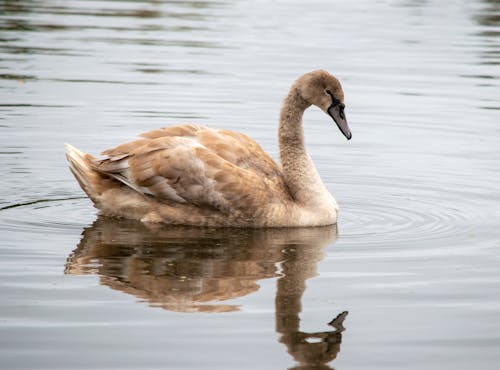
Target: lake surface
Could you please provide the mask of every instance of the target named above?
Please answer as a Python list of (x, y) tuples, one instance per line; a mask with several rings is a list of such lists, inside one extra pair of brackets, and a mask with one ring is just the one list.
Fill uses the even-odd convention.
[[(0, 369), (498, 369), (500, 350), (500, 1), (492, 1), (262, 1), (2, 1), (0, 9)], [(249, 230), (178, 228), (151, 228), (132, 222), (100, 218), (68, 170), (62, 145), (66, 142), (94, 154), (146, 131), (171, 124), (194, 122), (248, 133), (277, 159), (276, 129), (280, 104), (291, 83), (301, 74), (317, 68), (327, 69), (342, 80), (353, 139), (348, 142), (324, 113), (312, 108), (304, 115), (307, 146), (324, 181), (341, 206), (338, 227), (286, 230)]]

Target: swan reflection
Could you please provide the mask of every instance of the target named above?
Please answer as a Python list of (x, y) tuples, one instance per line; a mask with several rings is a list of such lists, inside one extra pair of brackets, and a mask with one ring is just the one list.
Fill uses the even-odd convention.
[[(324, 247), (336, 241), (337, 231), (335, 226), (295, 229), (234, 229), (148, 226), (134, 221), (112, 219), (100, 217), (89, 227), (84, 230), (82, 240), (68, 258), (65, 272), (69, 274), (98, 274), (102, 285), (133, 295), (151, 305), (178, 312), (225, 312), (238, 310), (240, 306), (224, 302), (259, 290), (258, 280), (278, 277), (275, 302), (276, 310), (276, 330), (288, 351), (300, 365), (297, 369), (322, 368), (338, 355), (343, 329), (342, 323), (347, 313), (342, 313), (330, 323), (335, 330), (313, 333), (301, 332), (299, 326), (302, 296), (304, 292), (307, 279), (316, 275), (316, 265), (324, 256)], [(325, 325), (329, 318), (325, 318)]]

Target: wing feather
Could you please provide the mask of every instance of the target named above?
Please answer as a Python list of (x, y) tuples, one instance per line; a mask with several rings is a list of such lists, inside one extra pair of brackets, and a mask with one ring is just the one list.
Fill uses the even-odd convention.
[(249, 213), (256, 212), (255, 208), (264, 204), (275, 202), (290, 197), (283, 179), (280, 168), (262, 149), (257, 143), (245, 135), (225, 130), (214, 130), (194, 125), (168, 127), (141, 134), (141, 139), (112, 148), (102, 153), (108, 157), (95, 163), (95, 169), (114, 178), (138, 192), (154, 197), (163, 202), (184, 203), (213, 208), (224, 213), (235, 212)]

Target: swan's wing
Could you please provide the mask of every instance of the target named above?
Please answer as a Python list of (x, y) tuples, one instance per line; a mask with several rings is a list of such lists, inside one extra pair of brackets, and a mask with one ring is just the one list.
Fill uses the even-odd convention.
[[(143, 133), (140, 137), (148, 139), (156, 139), (162, 137), (183, 137), (193, 139), (215, 153), (222, 158), (241, 168), (253, 170), (267, 177), (282, 177), (282, 172), (280, 168), (270, 156), (252, 139), (248, 136), (244, 134), (227, 130), (221, 130), (211, 129), (207, 127), (192, 124), (188, 125), (169, 126)], [(127, 143), (114, 149), (116, 156), (122, 151), (127, 149)], [(137, 143), (141, 143), (143, 139), (139, 139)], [(105, 156), (110, 153), (104, 152)]]
[[(228, 142), (225, 133), (210, 136), (213, 130), (192, 128), (191, 135), (173, 136), (167, 135), (141, 139), (125, 144), (104, 152), (109, 158), (96, 163), (96, 170), (111, 176), (139, 192), (153, 196), (162, 201), (194, 204), (200, 206), (207, 206), (223, 212), (238, 210), (245, 212), (252, 212), (257, 208), (270, 203), (281, 201), (289, 196), (280, 171), (274, 162), (259, 148), (256, 153), (248, 154), (249, 143)], [(201, 136), (199, 131), (206, 131)], [(263, 158), (259, 164), (259, 156)], [(173, 127), (179, 130), (179, 125)], [(268, 173), (267, 177), (262, 175)]]
[(153, 130), (140, 134), (138, 140), (122, 144), (110, 149), (105, 150), (101, 154), (112, 159), (118, 159), (121, 157), (128, 155), (135, 149), (150, 142), (151, 140), (163, 137), (180, 137), (193, 138), (199, 130), (204, 130), (204, 127), (192, 124), (193, 125), (183, 125), (171, 126)]
[(241, 168), (250, 170), (260, 174), (268, 178), (274, 178), (277, 180), (282, 180), (283, 176), (280, 168), (270, 156), (252, 139), (248, 136), (243, 134), (226, 130), (204, 130), (198, 132), (197, 138), (200, 143), (221, 157), (233, 164)]

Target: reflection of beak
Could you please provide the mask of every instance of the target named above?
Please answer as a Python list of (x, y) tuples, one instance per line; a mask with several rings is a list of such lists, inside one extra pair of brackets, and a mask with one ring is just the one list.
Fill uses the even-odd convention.
[(344, 105), (345, 104), (341, 103), (339, 104), (330, 106), (327, 111), (328, 113), (333, 119), (336, 123), (338, 127), (345, 137), (349, 140), (351, 139), (352, 135), (351, 131), (350, 131), (344, 112)]

